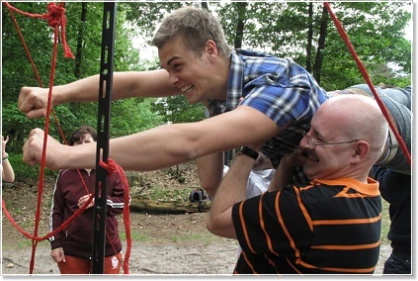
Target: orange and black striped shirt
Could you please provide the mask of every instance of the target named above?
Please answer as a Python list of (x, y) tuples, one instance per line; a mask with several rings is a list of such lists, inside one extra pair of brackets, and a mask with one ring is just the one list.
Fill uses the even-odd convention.
[(314, 180), (307, 186), (288, 186), (278, 192), (267, 192), (262, 195), (238, 203), (233, 206), (232, 215), (237, 237), (242, 250), (234, 271), (235, 274), (372, 274), (378, 262), (381, 230), (381, 199), (377, 182), (369, 178), (367, 183), (363, 183), (351, 178), (343, 178), (338, 180)]

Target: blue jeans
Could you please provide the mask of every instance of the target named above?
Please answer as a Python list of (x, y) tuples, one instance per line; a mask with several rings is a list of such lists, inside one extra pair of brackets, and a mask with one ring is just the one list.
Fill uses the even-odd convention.
[(386, 261), (384, 265), (384, 269), (383, 274), (411, 274), (411, 264), (410, 260), (406, 260), (398, 256), (397, 256), (392, 253), (391, 255)]

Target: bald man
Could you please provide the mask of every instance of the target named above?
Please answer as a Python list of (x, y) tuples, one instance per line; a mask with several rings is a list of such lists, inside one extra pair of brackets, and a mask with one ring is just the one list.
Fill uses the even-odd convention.
[[(402, 88), (390, 85), (381, 84), (373, 87), (388, 111), (389, 116), (403, 140), (409, 153), (411, 153), (412, 133), (412, 118), (411, 103), (412, 87), (409, 86)], [(377, 161), (376, 165), (391, 169), (396, 172), (407, 175), (411, 175), (411, 165), (401, 149), (393, 131), (389, 129), (389, 132), (384, 151)], [(373, 94), (370, 88), (367, 84), (356, 84), (358, 85), (353, 85), (343, 90), (338, 90), (326, 93), (330, 97), (341, 95), (362, 95), (374, 98)]]
[[(381, 200), (378, 183), (368, 177), (369, 171), (381, 154), (387, 136), (388, 126), (376, 102), (368, 97), (356, 95), (349, 95), (332, 98), (321, 105), (313, 117), (310, 130), (304, 135), (297, 150), (283, 158), (269, 187), (268, 192), (245, 201), (246, 182), (255, 159), (243, 154), (236, 155), (214, 198), (207, 224), (209, 231), (220, 236), (238, 239), (242, 252), (234, 270), (237, 274), (370, 274), (374, 272), (379, 256), (381, 225)], [(311, 181), (305, 185), (292, 185), (290, 177), (297, 166), (302, 166), (304, 172)], [(260, 149), (261, 143), (249, 146), (256, 151)]]

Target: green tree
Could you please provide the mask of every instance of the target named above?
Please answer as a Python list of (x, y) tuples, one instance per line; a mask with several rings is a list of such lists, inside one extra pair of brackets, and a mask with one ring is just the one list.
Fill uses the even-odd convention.
[[(32, 67), (29, 62), (8, 10), (3, 5), (2, 14), (3, 21), (2, 36), (2, 61), (3, 65), (2, 74), (2, 120), (4, 131), (8, 132), (13, 141), (9, 148), (16, 151), (20, 151), (25, 138), (31, 129), (38, 127), (43, 128), (43, 120), (29, 120), (17, 110), (17, 97), (22, 86), (39, 86), (48, 87), (51, 68), (53, 29), (43, 20), (30, 18), (14, 13), (17, 22), (40, 76), (41, 85), (37, 80)], [(68, 44), (75, 55), (76, 60), (64, 59), (62, 47), (59, 43), (54, 85), (67, 83), (98, 73), (100, 68), (100, 57), (101, 51), (103, 2), (72, 2), (65, 5), (67, 21), (66, 34)], [(130, 30), (126, 26), (126, 13), (122, 6), (117, 6), (116, 20), (114, 70), (132, 70), (138, 68), (139, 62), (139, 52), (132, 47)], [(63, 131), (67, 134), (82, 124), (97, 125), (97, 103), (71, 103), (58, 106), (54, 109), (61, 125)], [(36, 2), (20, 3), (16, 2), (12, 5), (25, 12), (42, 14), (47, 12), (47, 2)], [(53, 136), (58, 137), (60, 132), (51, 118), (50, 132)], [(118, 117), (129, 120), (128, 110), (120, 110)], [(119, 134), (124, 134), (131, 130), (126, 129), (125, 131), (119, 130)], [(121, 107), (123, 102), (116, 106)]]
[[(332, 22), (325, 11), (322, 3), (300, 2), (248, 2), (245, 13), (241, 9), (242, 3), (231, 2), (219, 7), (218, 13), (224, 28), (229, 43), (233, 46), (237, 36), (236, 30), (242, 24), (240, 19), (245, 19), (245, 23), (242, 44), (243, 48), (251, 48), (272, 53), (280, 57), (290, 57), (313, 73), (315, 77), (325, 89), (336, 89), (359, 83), (364, 81), (354, 61)], [(411, 18), (411, 14), (405, 9), (411, 4), (404, 2), (335, 2), (330, 5), (346, 30), (358, 54), (365, 64), (369, 65), (373, 63), (395, 64), (399, 66), (397, 72), (410, 75), (411, 67), (411, 43), (403, 37), (403, 30)], [(396, 75), (387, 78), (399, 84), (405, 80), (405, 75)], [(372, 77), (373, 82), (378, 77)], [(369, 71), (376, 74), (376, 70)]]

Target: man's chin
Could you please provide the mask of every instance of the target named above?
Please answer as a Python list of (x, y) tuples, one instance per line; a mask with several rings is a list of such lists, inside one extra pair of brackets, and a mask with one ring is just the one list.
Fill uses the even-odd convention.
[(185, 96), (188, 103), (192, 105), (194, 105), (200, 102), (201, 101), (196, 98), (197, 97), (191, 96)]
[(313, 173), (313, 171), (308, 168), (305, 168), (304, 166), (303, 171), (304, 173), (309, 180), (311, 180), (315, 179), (315, 175), (317, 174)]

